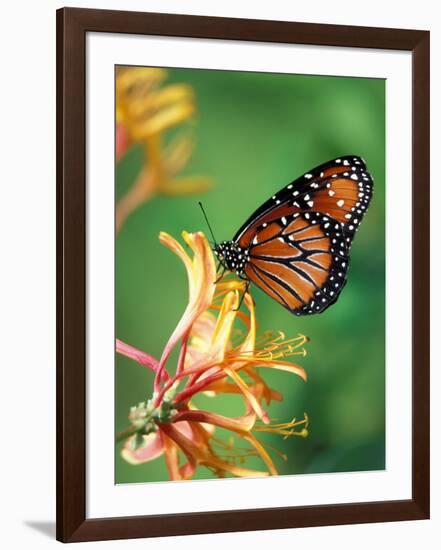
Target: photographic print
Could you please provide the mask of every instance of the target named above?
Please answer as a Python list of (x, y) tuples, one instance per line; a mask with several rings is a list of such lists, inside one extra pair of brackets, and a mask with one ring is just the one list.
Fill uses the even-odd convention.
[(429, 31), (168, 14), (65, 8), (57, 11), (57, 540), (70, 542), (427, 519), (430, 513), (429, 414), (429, 40)]
[(223, 478), (385, 470), (385, 79), (133, 66), (117, 66), (115, 73), (115, 321), (116, 350), (115, 385), (115, 480), (116, 484)]

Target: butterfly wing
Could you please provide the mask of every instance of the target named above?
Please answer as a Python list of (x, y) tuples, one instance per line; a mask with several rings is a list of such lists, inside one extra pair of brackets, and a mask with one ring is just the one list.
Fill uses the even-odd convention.
[(349, 261), (349, 250), (355, 233), (369, 205), (372, 196), (373, 180), (360, 156), (344, 156), (323, 164), (294, 181), (273, 196), (256, 211), (238, 231), (233, 240), (242, 248), (248, 250), (249, 260), (245, 269), (246, 276), (269, 295), (293, 313), (300, 315), (321, 312), (335, 302), (345, 284)]
[(348, 249), (341, 224), (332, 218), (319, 213), (302, 213), (293, 215), (292, 219), (286, 226), (275, 220), (263, 228), (258, 230), (249, 249), (249, 260), (245, 268), (245, 275), (269, 295), (289, 310), (298, 315), (320, 313), (335, 302), (345, 283), (349, 260)]
[(258, 229), (263, 227), (276, 220), (280, 220), (285, 224), (295, 213), (306, 212), (318, 212), (333, 218), (342, 224), (348, 246), (350, 246), (354, 235), (369, 205), (372, 196), (373, 184), (372, 178), (368, 172), (364, 160), (360, 157), (351, 155), (342, 157), (332, 160), (317, 167), (286, 186), (274, 195), (252, 214), (235, 235), (234, 240), (243, 248), (247, 248), (253, 239)]

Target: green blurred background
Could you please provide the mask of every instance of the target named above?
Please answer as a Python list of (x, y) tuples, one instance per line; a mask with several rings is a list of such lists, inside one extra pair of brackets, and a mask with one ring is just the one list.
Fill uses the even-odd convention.
[[(310, 337), (307, 356), (298, 361), (308, 372), (308, 382), (283, 372), (262, 372), (269, 385), (284, 392), (284, 402), (271, 404), (270, 415), (284, 422), (308, 412), (311, 421), (309, 438), (283, 438), (259, 433), (260, 438), (288, 455), (288, 462), (272, 455), (280, 474), (297, 474), (385, 469), (385, 81), (373, 79), (174, 69), (168, 71), (167, 83), (184, 83), (192, 86), (196, 95), (196, 150), (183, 175), (206, 175), (214, 180), (213, 190), (205, 194), (182, 197), (156, 197), (139, 208), (127, 220), (116, 240), (116, 337), (158, 357), (187, 303), (187, 283), (183, 267), (175, 256), (158, 242), (159, 231), (163, 229), (179, 239), (182, 230), (208, 232), (196, 201), (203, 201), (217, 239), (230, 239), (246, 218), (272, 194), (303, 173), (334, 157), (350, 154), (363, 156), (375, 181), (373, 201), (352, 246), (348, 282), (337, 303), (321, 314), (310, 317), (295, 317), (254, 286), (253, 291), (260, 331), (281, 329), (289, 336), (304, 333)], [(116, 432), (127, 427), (129, 407), (150, 397), (152, 377), (149, 371), (131, 360), (116, 356)], [(121, 459), (117, 444), (115, 478), (118, 483), (168, 480), (164, 459), (158, 459), (144, 465), (132, 466)], [(139, 172), (142, 161), (141, 147), (135, 145), (117, 165), (116, 176), (117, 196), (129, 187)], [(216, 410), (234, 415), (243, 413), (234, 397), (226, 398)], [(211, 471), (201, 467), (195, 478), (212, 478)], [(262, 462), (252, 458), (246, 466), (262, 469)], [(198, 404), (209, 409), (210, 399), (201, 397)]]

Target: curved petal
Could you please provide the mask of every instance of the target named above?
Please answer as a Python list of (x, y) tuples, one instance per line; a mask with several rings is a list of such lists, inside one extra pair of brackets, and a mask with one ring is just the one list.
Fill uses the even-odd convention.
[(167, 247), (173, 252), (181, 259), (184, 264), (186, 268), (189, 281), (189, 284), (191, 284), (192, 272), (192, 263), (190, 258), (187, 253), (179, 242), (165, 232), (160, 232), (159, 239), (161, 243)]
[(271, 475), (277, 475), (278, 472), (271, 458), (263, 446), (252, 433), (247, 433), (244, 437), (256, 450), (259, 455), (266, 464)]
[(173, 424), (165, 424), (160, 427), (182, 450), (187, 457), (190, 463), (194, 460), (199, 464), (203, 464), (221, 471), (228, 472), (239, 477), (265, 477), (269, 474), (266, 472), (244, 468), (222, 460), (209, 451), (206, 447), (197, 446), (188, 438), (179, 432)]
[(201, 359), (209, 352), (210, 344), (216, 324), (216, 318), (210, 311), (205, 311), (198, 317), (193, 325), (190, 335), (190, 342), (187, 349), (186, 364), (187, 368), (194, 364)]
[(125, 153), (128, 147), (129, 143), (129, 137), (128, 132), (126, 128), (123, 123), (118, 123), (116, 127), (115, 147), (116, 151), (116, 161), (120, 160)]
[(231, 333), (236, 317), (237, 310), (239, 303), (239, 299), (237, 291), (232, 291), (227, 294), (224, 299), (217, 320), (216, 326), (212, 335), (210, 346), (210, 352), (211, 360), (219, 363), (223, 362), (225, 353), (230, 342)]
[(166, 70), (159, 68), (132, 67), (130, 68), (124, 68), (118, 71), (116, 81), (116, 94), (128, 94), (135, 90), (138, 95), (144, 95), (151, 89), (165, 78), (167, 74)]
[(178, 447), (172, 439), (168, 438), (166, 434), (161, 430), (159, 430), (163, 442), (165, 453), (165, 460), (166, 464), (171, 480), (181, 480), (182, 478), (179, 468)]
[[(165, 105), (158, 111), (154, 115), (144, 119), (137, 120), (133, 128), (133, 137), (135, 140), (142, 141), (153, 135), (156, 135), (189, 119), (195, 113), (195, 106), (191, 99), (182, 99), (184, 100)], [(156, 99), (152, 96), (151, 100)]]
[(204, 367), (200, 373), (191, 377), (190, 385), (194, 384), (197, 380), (201, 380), (219, 371), (219, 366), (224, 360), (225, 354), (231, 347), (231, 343), (230, 338), (237, 312), (238, 300), (237, 291), (226, 294), (214, 327), (211, 331), (211, 338), (208, 338), (208, 330), (204, 336), (207, 338), (204, 344), (200, 343), (200, 347), (204, 347), (206, 351), (200, 354), (196, 359), (197, 364), (199, 363)]
[(116, 338), (116, 352), (127, 357), (132, 359), (156, 372), (159, 364), (158, 360), (152, 356)]
[(269, 417), (267, 413), (263, 408), (256, 397), (252, 392), (248, 386), (235, 370), (225, 368), (225, 372), (229, 375), (239, 388), (250, 406), (266, 425), (270, 422)]
[(198, 422), (216, 426), (239, 433), (249, 432), (254, 426), (256, 419), (255, 413), (251, 413), (240, 417), (230, 418), (220, 414), (212, 412), (199, 410), (188, 410), (177, 414), (173, 419), (173, 424), (178, 428), (183, 421)]
[(256, 340), (256, 330), (257, 326), (255, 312), (255, 308), (254, 301), (250, 294), (247, 292), (244, 297), (244, 301), (249, 311), (249, 331), (244, 341), (241, 346), (241, 351), (248, 353), (254, 352), (255, 348)]
[(252, 366), (254, 368), (268, 368), (285, 371), (300, 376), (306, 383), (307, 379), (307, 375), (303, 367), (287, 361), (263, 360), (255, 357), (251, 357), (245, 358), (244, 356), (244, 361), (246, 361), (248, 365)]
[(163, 443), (160, 435), (157, 431), (143, 436), (144, 441), (144, 445), (136, 450), (131, 449), (131, 443), (134, 436), (127, 440), (121, 452), (121, 456), (129, 463), (135, 465), (144, 463), (155, 459), (162, 455), (164, 451)]
[(179, 468), (179, 473), (180, 471), (181, 478), (185, 480), (190, 479), (195, 472), (197, 467), (197, 463), (194, 461), (190, 462), (188, 462)]
[[(215, 287), (214, 283), (216, 271), (214, 258), (208, 242), (206, 238), (201, 232), (195, 233), (188, 233), (184, 232), (183, 237), (194, 253), (192, 260), (187, 254), (182, 247), (169, 235), (165, 233), (160, 233), (160, 241), (167, 246), (177, 254), (183, 262), (187, 270), (189, 289), (189, 301), (183, 315), (168, 341), (164, 349), (160, 362), (158, 373), (162, 370), (172, 350), (179, 340), (189, 332), (197, 318), (209, 307), (213, 298)], [(156, 386), (157, 390), (159, 380), (157, 375)]]
[(177, 427), (177, 428), (184, 436), (190, 438), (188, 439), (194, 440), (194, 435), (191, 426), (188, 421), (182, 421)]

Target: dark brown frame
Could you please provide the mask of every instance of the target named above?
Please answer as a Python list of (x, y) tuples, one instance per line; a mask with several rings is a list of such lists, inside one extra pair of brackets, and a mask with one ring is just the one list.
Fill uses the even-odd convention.
[[(429, 31), (357, 27), (287, 22), (68, 8), (57, 10), (57, 539), (66, 542), (269, 529), (421, 519), (429, 518)], [(413, 338), (413, 378), (412, 405), (415, 412), (412, 436), (412, 499), (406, 500), (327, 505), (146, 516), (86, 519), (86, 411), (85, 406), (86, 296), (85, 147), (85, 37), (89, 31), (270, 42), (401, 50), (412, 51), (413, 71)]]

